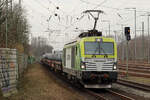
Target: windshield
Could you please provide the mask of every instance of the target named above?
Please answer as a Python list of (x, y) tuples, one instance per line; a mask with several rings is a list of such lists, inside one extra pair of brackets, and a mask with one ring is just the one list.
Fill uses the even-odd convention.
[(86, 42), (84, 43), (85, 45), (85, 55), (102, 55), (109, 54), (113, 55), (114, 53), (114, 46), (113, 42)]

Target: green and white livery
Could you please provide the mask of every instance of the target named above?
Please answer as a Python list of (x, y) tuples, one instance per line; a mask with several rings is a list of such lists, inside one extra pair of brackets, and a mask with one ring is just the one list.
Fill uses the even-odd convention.
[(116, 43), (112, 38), (108, 38), (99, 36), (92, 36), (90, 37), (86, 37), (80, 38), (75, 41), (69, 43), (64, 46), (63, 51), (63, 72), (66, 73), (67, 77), (72, 80), (77, 80), (84, 85), (85, 88), (111, 88), (112, 83), (117, 81), (117, 48)]

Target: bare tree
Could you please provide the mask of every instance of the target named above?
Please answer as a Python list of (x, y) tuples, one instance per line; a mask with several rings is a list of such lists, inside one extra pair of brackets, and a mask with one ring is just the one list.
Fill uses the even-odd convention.
[(31, 48), (32, 52), (34, 55), (34, 56), (39, 57), (43, 55), (45, 53), (52, 53), (53, 47), (47, 44), (47, 40), (46, 39), (41, 37), (36, 37), (38, 38), (32, 38), (31, 44)]
[[(8, 27), (8, 39), (7, 39), (9, 49), (10, 48), (16, 48), (16, 44), (17, 46), (18, 44), (22, 46), (24, 50), (22, 51), (24, 52), (29, 51), (25, 49), (29, 49), (26, 47), (29, 46), (29, 32), (30, 34), (29, 25), (26, 17), (26, 13), (25, 9), (24, 9), (17, 4), (16, 4), (12, 6), (14, 7), (13, 8), (9, 7), (8, 6), (8, 11), (7, 15), (8, 21), (7, 25)], [(1, 0), (0, 5), (0, 47), (5, 47), (5, 45), (4, 45), (6, 41), (5, 34), (6, 25), (5, 21), (6, 17), (6, 11), (4, 5), (5, 7), (5, 3), (3, 3), (4, 1), (2, 2)]]

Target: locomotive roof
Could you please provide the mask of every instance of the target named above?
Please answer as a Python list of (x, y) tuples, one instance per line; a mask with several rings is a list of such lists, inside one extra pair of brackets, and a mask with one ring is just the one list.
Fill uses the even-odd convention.
[(100, 37), (104, 39), (114, 40), (112, 38), (104, 37), (102, 37), (102, 32), (101, 32), (97, 30), (88, 30), (87, 32), (83, 32), (74, 40), (64, 45), (67, 45), (65, 46), (72, 44), (73, 44), (81, 40), (83, 40), (87, 38), (91, 39), (90, 38), (92, 39), (93, 38), (100, 38)]
[(73, 41), (66, 44), (65, 45), (65, 46), (76, 45), (76, 43), (83, 41), (95, 41), (95, 39), (103, 39), (104, 41), (111, 42), (115, 42), (113, 38), (104, 37), (100, 36), (91, 36), (93, 37), (88, 37), (78, 38), (78, 39)]

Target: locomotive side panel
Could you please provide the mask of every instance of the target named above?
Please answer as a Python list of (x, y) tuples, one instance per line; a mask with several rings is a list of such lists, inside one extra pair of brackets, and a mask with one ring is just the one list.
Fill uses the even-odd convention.
[(65, 58), (66, 62), (65, 66), (66, 64), (66, 66), (63, 67), (70, 69), (71, 69), (71, 54), (72, 56), (71, 52), (71, 48), (67, 48), (66, 51), (66, 60)]

